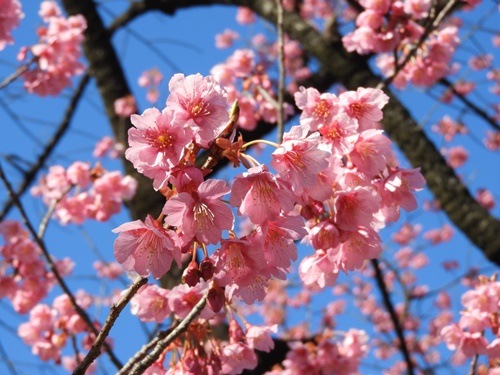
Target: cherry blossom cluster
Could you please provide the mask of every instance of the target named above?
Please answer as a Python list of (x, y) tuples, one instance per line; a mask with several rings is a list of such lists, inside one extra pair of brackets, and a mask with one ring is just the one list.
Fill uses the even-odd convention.
[(345, 333), (343, 339), (336, 342), (323, 337), (319, 337), (313, 342), (301, 343), (303, 342), (294, 342), (290, 344), (290, 351), (287, 353), (286, 358), (282, 363), (282, 367), (265, 373), (268, 375), (291, 374), (305, 373), (313, 375), (318, 375), (327, 373), (343, 375), (356, 374), (361, 360), (365, 356), (368, 351), (368, 337), (364, 331), (352, 329)]
[(17, 0), (2, 0), (0, 3), (0, 51), (4, 49), (7, 44), (13, 44), (14, 41), (11, 35), (12, 30), (18, 27), (22, 18), (24, 18), (24, 13), (22, 12), (21, 3)]
[[(19, 222), (12, 220), (5, 220), (0, 223), (0, 233), (4, 239), (4, 244), (0, 246), (0, 253), (2, 257), (2, 261), (0, 264), (0, 298), (9, 298), (15, 311), (20, 314), (26, 314), (47, 295), (50, 290), (55, 286), (57, 282), (52, 272), (48, 271), (43, 260), (41, 250), (36, 243), (30, 239), (28, 233)], [(57, 270), (60, 274), (65, 276), (71, 274), (73, 267), (73, 262), (68, 258), (55, 262)]]
[[(81, 340), (81, 345), (83, 350), (88, 351), (91, 347), (95, 339), (95, 335), (89, 331), (87, 324), (75, 310), (68, 296), (64, 294), (54, 298), (52, 306), (44, 304), (38, 304), (30, 311), (29, 320), (18, 327), (18, 334), (26, 345), (31, 346), (33, 354), (38, 356), (41, 360), (46, 362), (52, 360), (57, 364), (62, 364), (66, 370), (71, 371), (75, 369), (77, 365), (77, 358), (82, 359), (84, 353), (76, 353), (71, 356), (62, 356), (62, 350), (71, 340), (76, 338), (80, 333), (84, 335)], [(75, 299), (79, 306), (84, 309), (88, 309), (92, 303), (92, 297), (82, 290), (75, 292)], [(90, 367), (89, 372), (92, 373), (95, 369), (95, 365)]]
[(461, 300), (463, 308), (460, 313), (461, 317), (458, 323), (451, 323), (442, 328), (440, 333), (443, 340), (449, 349), (454, 351), (453, 360), (454, 364), (461, 364), (467, 359), (477, 356), (487, 356), (489, 360), (487, 365), (481, 365), (482, 369), (477, 373), (496, 373), (500, 367), (498, 361), (500, 357), (499, 317), (500, 295), (500, 282), (496, 281), (496, 274), (490, 278), (481, 275), (474, 284), (472, 289), (467, 291), (462, 295)]
[(81, 15), (71, 16), (67, 18), (61, 15), (61, 10), (55, 1), (42, 1), (39, 13), (40, 17), (47, 25), (39, 28), (37, 32), (39, 39), (38, 43), (30, 47), (22, 47), (18, 55), (18, 60), (30, 64), (29, 68), (22, 76), (24, 80), (24, 86), (27, 91), (42, 96), (57, 95), (65, 88), (71, 86), (71, 78), (84, 72), (85, 67), (79, 60), (81, 56), (81, 49), (80, 45), (83, 39), (83, 34), (87, 26), (85, 18)]
[[(183, 275), (183, 284), (171, 290), (162, 290), (154, 286), (143, 287), (133, 303), (132, 311), (145, 321), (162, 321), (173, 312), (182, 319), (203, 296), (207, 294), (207, 305), (196, 322), (197, 329), (224, 307), (230, 311), (232, 301), (238, 299), (249, 305), (264, 299), (270, 282), (275, 278), (285, 280), (293, 261), (297, 260), (296, 240), (312, 243), (315, 252), (301, 261), (299, 272), (305, 285), (314, 289), (333, 285), (340, 271), (346, 272), (362, 267), (365, 260), (378, 257), (381, 251), (378, 232), (387, 222), (398, 220), (401, 207), (408, 211), (417, 208), (413, 192), (423, 188), (424, 180), (417, 169), (401, 169), (394, 165), (390, 140), (376, 127), (388, 98), (381, 90), (361, 89), (336, 95), (303, 88), (295, 96), (297, 105), (302, 111), (300, 123), (285, 133), (281, 144), (258, 140), (245, 144), (241, 136), (236, 137), (236, 127), (239, 123), (237, 103), (228, 111), (228, 93), (210, 76), (175, 74), (169, 82), (170, 94), (162, 111), (155, 108), (146, 109), (143, 114), (130, 116), (134, 127), (129, 130), (129, 147), (124, 154), (139, 172), (152, 179), (154, 188), (167, 198), (161, 215), (123, 224), (113, 231), (120, 234), (114, 244), (115, 257), (125, 270), (158, 279), (168, 271), (174, 261), (179, 265), (184, 254), (190, 262)], [(228, 158), (236, 166), (244, 165), (248, 170), (236, 176), (230, 188), (225, 181), (204, 177), (221, 158)], [(270, 166), (260, 163), (246, 152), (247, 147), (257, 143), (266, 143), (276, 148), (271, 157)], [(221, 351), (234, 351), (228, 357), (246, 358), (253, 365), (253, 351), (239, 339), (229, 343), (230, 349), (223, 345)], [(238, 236), (234, 231), (234, 212), (249, 222), (247, 232)], [(183, 355), (191, 361), (194, 355), (208, 367), (214, 357), (196, 349), (193, 354), (186, 350)], [(194, 166), (201, 150), (209, 154), (203, 167)], [(310, 355), (325, 349), (318, 343), (318, 348), (310, 348)], [(356, 367), (360, 356), (352, 356), (352, 366)], [(342, 352), (334, 343), (327, 350)], [(224, 355), (217, 354), (224, 372)], [(226, 369), (231, 373), (240, 373), (242, 366), (237, 370)], [(212, 245), (217, 247), (210, 255), (208, 248)], [(199, 249), (204, 256), (197, 260)], [(228, 201), (221, 199), (230, 193)]]
[[(274, 277), (284, 279), (292, 261), (298, 259), (295, 241), (306, 237), (315, 249), (314, 255), (305, 258), (300, 265), (300, 275), (306, 285), (322, 287), (333, 285), (339, 272), (360, 268), (366, 259), (377, 258), (381, 250), (378, 231), (386, 222), (398, 220), (400, 207), (412, 211), (417, 205), (412, 192), (422, 189), (425, 182), (417, 169), (407, 170), (391, 166), (391, 141), (373, 126), (383, 118), (381, 109), (388, 99), (380, 90), (366, 89), (343, 93), (338, 97), (303, 88), (296, 95), (296, 103), (302, 111), (300, 124), (284, 134), (283, 144), (275, 146), (270, 165), (276, 173), (246, 154), (242, 139), (229, 134), (237, 119), (227, 113), (226, 91), (211, 77), (175, 75), (169, 83), (171, 93), (162, 112), (154, 108), (132, 117), (133, 128), (129, 130), (129, 146), (125, 154), (139, 172), (152, 179), (154, 188), (163, 192), (168, 199), (158, 220), (151, 217), (122, 225), (113, 231), (121, 233), (115, 242), (115, 257), (127, 271), (136, 271), (139, 275), (160, 278), (170, 267), (172, 260), (180, 264), (182, 252), (191, 254), (194, 260), (185, 273), (185, 280), (194, 287), (200, 278), (210, 282), (215, 291), (222, 286), (227, 299), (238, 298), (249, 304), (264, 298), (269, 280)], [(211, 149), (211, 157), (218, 155), (230, 159), (235, 165), (244, 164), (249, 170), (236, 176), (231, 188), (222, 180), (203, 178), (208, 171), (194, 166), (194, 158), (202, 148)], [(249, 219), (253, 226), (249, 234), (238, 237), (233, 231), (234, 215), (230, 206)], [(204, 258), (200, 265), (195, 261), (197, 247), (203, 250)], [(206, 246), (220, 244), (213, 254), (208, 254)], [(230, 193), (229, 205), (220, 198)], [(222, 238), (223, 231), (229, 231), (229, 238)]]
[[(218, 64), (211, 69), (211, 73), (220, 84), (226, 88), (229, 103), (238, 100), (239, 107), (239, 119), (238, 126), (242, 129), (250, 131), (254, 130), (259, 120), (263, 120), (270, 123), (276, 122), (277, 116), (276, 108), (272, 102), (276, 100), (275, 89), (275, 83), (270, 76), (269, 71), (277, 57), (278, 44), (269, 42), (263, 35), (259, 34), (252, 39), (252, 49), (238, 49), (223, 63)], [(285, 67), (287, 74), (295, 80), (302, 80), (308, 77), (311, 73), (308, 67), (304, 65), (303, 54), (299, 43), (295, 41), (286, 39), (284, 47), (285, 51)], [(292, 84), (290, 91), (296, 91), (296, 87)], [(286, 106), (287, 113), (290, 114), (291, 107)]]
[(130, 176), (124, 176), (118, 171), (108, 171), (98, 164), (93, 168), (87, 163), (77, 161), (67, 168), (58, 165), (50, 167), (48, 175), (42, 176), (37, 186), (30, 189), (33, 196), (41, 196), (43, 201), (47, 206), (56, 203), (54, 215), (63, 225), (70, 223), (81, 224), (86, 220), (91, 219), (99, 221), (107, 221), (113, 215), (121, 211), (123, 201), (131, 199), (134, 195), (137, 187), (137, 181)]
[[(431, 6), (431, 0), (415, 0), (397, 1), (385, 0), (381, 1), (369, 0), (360, 0), (359, 3), (366, 9), (357, 16), (355, 30), (344, 36), (342, 40), (347, 51), (361, 54), (376, 53), (385, 53), (377, 57), (376, 63), (385, 76), (392, 76), (396, 73), (393, 83), (396, 88), (404, 88), (408, 82), (418, 86), (429, 86), (433, 84), (439, 79), (452, 72), (453, 68), (450, 62), (459, 42), (457, 26), (449, 25), (435, 31), (420, 45), (420, 40), (426, 31), (418, 22), (428, 16)], [(406, 54), (413, 53), (413, 49), (417, 49), (415, 55), (399, 71), (394, 70), (406, 59)], [(395, 61), (395, 51), (397, 51), (397, 61)]]
[[(191, 325), (185, 333), (168, 350), (182, 353), (177, 361), (173, 364), (168, 373), (175, 373), (182, 368), (184, 372), (201, 373), (219, 373), (238, 374), (245, 368), (252, 369), (258, 364), (255, 349), (269, 352), (275, 346), (269, 334), (277, 332), (277, 326), (256, 326), (245, 323), (245, 333), (234, 318), (230, 321), (229, 342), (221, 343), (208, 335), (212, 327), (216, 326), (224, 321), (224, 317), (220, 314), (216, 316), (214, 309), (221, 309), (222, 305), (216, 308), (211, 300), (211, 305), (204, 308), (195, 324)], [(196, 304), (208, 290), (208, 283), (204, 282), (192, 287), (186, 284), (179, 285), (170, 290), (163, 289), (153, 284), (148, 284), (142, 287), (131, 301), (131, 312), (143, 321), (161, 323), (172, 314), (177, 318), (181, 319), (186, 317)], [(157, 370), (165, 371), (162, 358), (151, 367)]]
[(104, 136), (103, 138), (96, 143), (92, 156), (95, 158), (102, 158), (107, 156), (112, 159), (117, 158), (124, 155), (125, 149), (123, 144), (108, 136)]
[[(146, 99), (151, 103), (156, 103), (158, 100), (160, 94), (158, 88), (163, 80), (163, 76), (161, 72), (160, 72), (158, 68), (153, 68), (143, 72), (139, 78), (138, 81), (139, 86), (147, 89)], [(115, 102), (115, 108), (118, 106)]]

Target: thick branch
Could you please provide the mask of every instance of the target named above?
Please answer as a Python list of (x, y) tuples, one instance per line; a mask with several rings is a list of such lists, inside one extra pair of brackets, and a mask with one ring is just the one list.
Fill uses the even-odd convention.
[[(105, 110), (112, 127), (116, 139), (127, 139), (127, 132), (131, 125), (130, 120), (118, 117), (114, 110), (114, 101), (131, 93), (120, 62), (111, 41), (111, 32), (107, 30), (96, 8), (94, 0), (62, 0), (63, 6), (69, 15), (82, 14), (86, 19), (88, 24), (83, 45), (85, 55), (89, 64), (89, 73), (95, 80), (104, 103)], [(164, 197), (154, 191), (150, 180), (137, 172), (129, 162), (125, 162), (126, 173), (139, 180), (139, 187), (135, 196), (130, 203), (131, 216), (135, 218), (144, 218), (147, 213), (155, 215), (159, 213), (164, 203)], [(135, 15), (128, 15), (127, 20), (133, 19)], [(115, 31), (116, 27), (110, 30)]]

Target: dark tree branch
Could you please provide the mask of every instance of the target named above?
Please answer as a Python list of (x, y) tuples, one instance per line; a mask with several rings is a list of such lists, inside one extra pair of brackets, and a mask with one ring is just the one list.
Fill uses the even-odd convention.
[[(69, 15), (81, 14), (86, 18), (88, 26), (83, 45), (84, 52), (89, 64), (89, 73), (95, 80), (103, 101), (105, 109), (116, 139), (127, 139), (127, 132), (131, 125), (130, 120), (118, 117), (113, 109), (115, 100), (131, 94), (129, 86), (114, 47), (111, 42), (112, 33), (116, 28), (108, 31), (97, 11), (95, 2), (91, 0), (63, 0), (62, 4)], [(126, 173), (137, 179), (139, 184), (135, 197), (128, 203), (132, 218), (144, 218), (147, 214), (158, 215), (164, 203), (164, 197), (154, 191), (150, 180), (137, 172), (129, 162), (124, 162)], [(123, 26), (135, 17), (129, 15), (122, 18)]]
[(400, 322), (390, 298), (389, 292), (385, 283), (381, 269), (379, 263), (377, 259), (372, 259), (371, 262), (372, 266), (374, 269), (376, 282), (379, 290), (382, 295), (383, 303), (391, 318), (397, 336), (399, 341), (399, 348), (403, 356), (406, 363), (407, 369), (407, 375), (414, 375), (414, 367), (406, 342), (404, 335), (403, 329)]
[(462, 103), (485, 121), (493, 128), (497, 131), (500, 131), (500, 125), (484, 110), (475, 104), (463, 95), (458, 92), (454, 86), (454, 84), (446, 78), (443, 78), (438, 82), (442, 85), (448, 88)]
[[(385, 93), (390, 97), (389, 104), (385, 107), (383, 125), (386, 132), (391, 137), (414, 166), (420, 167), (429, 187), (450, 219), (475, 245), (481, 249), (489, 260), (500, 265), (500, 222), (489, 214), (471, 195), (467, 188), (448, 165), (440, 153), (408, 111), (391, 90), (386, 88)], [(326, 72), (348, 89), (354, 90), (360, 87), (376, 87), (381, 80), (371, 69), (364, 59), (355, 54), (347, 54), (340, 43), (328, 41), (314, 28), (295, 13), (285, 12), (284, 19), (284, 29), (290, 37), (299, 41), (306, 52), (315, 57)], [(269, 0), (250, 0), (226, 1), (222, 0), (218, 2), (224, 4), (230, 3), (249, 7), (263, 18), (271, 22), (276, 21), (276, 9)]]
[[(23, 180), (15, 192), (17, 197), (21, 197), (34, 180), (40, 170), (44, 167), (45, 163), (63, 136), (69, 128), (72, 119), (77, 107), (79, 101), (83, 94), (84, 90), (91, 78), (86, 74), (82, 78), (72, 97), (63, 119), (54, 135), (46, 145), (43, 151), (36, 160), (29, 170), (25, 172)], [(9, 199), (5, 204), (0, 214), (0, 221), (2, 221), (14, 205), (13, 199)]]

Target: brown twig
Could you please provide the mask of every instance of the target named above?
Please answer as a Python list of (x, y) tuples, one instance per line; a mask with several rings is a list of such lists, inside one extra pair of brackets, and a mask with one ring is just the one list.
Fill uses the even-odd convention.
[(21, 76), (22, 74), (28, 70), (30, 65), (36, 60), (36, 56), (29, 60), (29, 61), (22, 65), (18, 68), (10, 75), (3, 80), (0, 84), (0, 90), (4, 88)]
[(381, 89), (386, 86), (390, 85), (397, 75), (416, 54), (421, 47), (433, 31), (438, 28), (443, 19), (449, 14), (450, 14), (454, 7), (458, 4), (458, 0), (452, 0), (447, 3), (435, 17), (432, 21), (428, 23), (423, 33), (417, 42), (409, 52), (405, 56), (403, 60), (399, 64), (396, 58), (394, 62), (395, 64), (394, 72), (390, 76), (386, 78), (377, 85), (377, 89)]
[(207, 302), (207, 295), (204, 295), (193, 308), (187, 316), (172, 330), (168, 336), (161, 340), (159, 340), (154, 349), (139, 362), (134, 366), (129, 375), (140, 375), (157, 360), (169, 344), (173, 342), (178, 336), (186, 330), (191, 322), (201, 313)]
[[(29, 170), (25, 174), (22, 182), (15, 193), (16, 197), (20, 197), (32, 183), (39, 171), (43, 166), (65, 133), (69, 128), (72, 118), (76, 111), (77, 105), (86, 87), (90, 80), (90, 76), (86, 73), (82, 78), (72, 97), (63, 119), (52, 138), (50, 140), (46, 145), (43, 151)], [(0, 222), (5, 217), (13, 206), (14, 203), (12, 199), (9, 199), (0, 213)]]
[[(18, 209), (21, 215), (24, 224), (41, 250), (50, 270), (54, 275), (58, 283), (70, 300), (71, 303), (80, 317), (85, 321), (90, 331), (94, 333), (97, 336), (99, 332), (95, 327), (92, 321), (86, 312), (78, 304), (74, 296), (59, 272), (44, 242), (38, 235), (28, 218), (23, 206), (4, 173), (3, 169), (0, 164), (0, 178), (6, 186), (8, 193), (14, 204)], [(110, 347), (105, 342), (104, 346), (111, 360), (118, 369), (122, 366), (120, 362), (114, 354)]]
[(87, 369), (101, 353), (101, 347), (104, 343), (110, 331), (121, 312), (131, 299), (143, 285), (147, 283), (147, 278), (138, 277), (123, 295), (118, 303), (111, 305), (110, 311), (106, 320), (91, 348), (85, 357), (80, 363), (77, 368), (73, 371), (73, 375), (84, 375)]
[(474, 375), (476, 372), (476, 368), (479, 356), (480, 355), (476, 354), (471, 362), (470, 369), (468, 375)]
[(285, 79), (285, 65), (284, 42), (283, 19), (283, 7), (282, 0), (275, 0), (277, 5), (277, 18), (278, 54), (278, 61), (279, 75), (278, 86), (277, 115), (277, 143), (281, 144), (283, 140), (284, 128), (284, 101)]
[(400, 345), (399, 347), (407, 366), (407, 375), (414, 375), (414, 367), (406, 342), (402, 328), (400, 322), (390, 298), (389, 292), (383, 278), (383, 275), (379, 263), (377, 259), (372, 259), (371, 263), (375, 271), (375, 276), (376, 282), (380, 292), (381, 292), (384, 304), (390, 316), (393, 323), (396, 334), (399, 340)]
[(497, 131), (500, 131), (500, 125), (485, 111), (472, 102), (467, 98), (456, 90), (453, 83), (446, 78), (441, 78), (438, 82), (442, 85), (448, 88), (457, 98), (477, 115), (487, 122), (487, 123)]

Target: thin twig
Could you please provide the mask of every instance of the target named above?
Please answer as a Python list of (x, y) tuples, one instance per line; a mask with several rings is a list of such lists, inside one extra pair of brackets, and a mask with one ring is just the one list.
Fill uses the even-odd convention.
[(41, 239), (43, 238), (50, 219), (57, 205), (63, 198), (73, 187), (73, 185), (71, 185), (64, 190), (61, 194), (59, 198), (57, 199), (52, 200), (52, 201), (46, 213), (42, 219), (38, 230), (37, 237)]
[(87, 369), (101, 353), (101, 347), (105, 342), (105, 340), (119, 315), (124, 308), (141, 287), (147, 282), (147, 278), (138, 277), (131, 285), (117, 304), (113, 304), (110, 309), (108, 316), (100, 332), (86, 356), (80, 363), (77, 368), (73, 371), (73, 375), (85, 374)]
[[(97, 336), (99, 332), (86, 312), (78, 304), (74, 296), (59, 272), (44, 242), (38, 235), (28, 218), (23, 206), (4, 173), (3, 169), (0, 164), (0, 179), (2, 180), (6, 187), (13, 204), (17, 207), (21, 215), (24, 224), (41, 250), (44, 256), (50, 270), (65, 293), (69, 298), (71, 303), (80, 317), (85, 321), (90, 331), (94, 333)], [(121, 368), (123, 366), (112, 351), (108, 344), (104, 342), (104, 346), (111, 360), (117, 368)]]
[(142, 361), (135, 365), (129, 375), (140, 375), (158, 359), (168, 345), (174, 341), (178, 336), (186, 330), (191, 322), (200, 314), (202, 310), (205, 306), (207, 302), (207, 295), (204, 295), (200, 300), (193, 308), (190, 312), (177, 326), (169, 335), (162, 340), (160, 340), (153, 350)]
[[(73, 116), (76, 111), (77, 104), (90, 80), (88, 72), (81, 80), (76, 90), (75, 91), (62, 121), (52, 138), (46, 145), (43, 151), (29, 170), (25, 174), (22, 182), (15, 193), (15, 196), (20, 197), (32, 183), (39, 171), (44, 165), (46, 161), (62, 138), (62, 137), (69, 128)], [(0, 213), (0, 222), (5, 217), (13, 206), (14, 202), (11, 198), (7, 202)]]
[(36, 57), (33, 57), (33, 58), (21, 66), (14, 72), (3, 80), (4, 81), (0, 83), (0, 90), (4, 88), (21, 76), (22, 74), (28, 70), (30, 65), (36, 60)]
[(120, 370), (116, 375), (122, 375), (129, 374), (129, 371), (151, 351), (157, 344), (175, 329), (177, 325), (174, 325), (167, 330), (158, 332), (157, 336), (151, 339), (148, 343), (144, 344), (140, 350), (136, 352)]
[(281, 144), (283, 140), (284, 126), (284, 101), (285, 79), (285, 66), (284, 43), (283, 20), (283, 7), (282, 0), (276, 0), (277, 8), (277, 23), (278, 45), (278, 64), (279, 70), (278, 93), (277, 123), (277, 143)]
[(470, 369), (468, 375), (474, 375), (476, 371), (477, 362), (479, 357), (479, 356), (477, 353), (473, 358), (472, 363), (471, 361)]
[(492, 117), (487, 114), (487, 112), (482, 109), (472, 102), (467, 98), (456, 90), (453, 83), (446, 78), (439, 79), (439, 83), (445, 86), (452, 91), (452, 92), (457, 98), (477, 115), (487, 122), (491, 126), (497, 131), (500, 131), (500, 126)]
[(408, 375), (414, 375), (414, 369), (413, 362), (410, 355), (405, 339), (404, 334), (397, 315), (393, 305), (390, 299), (389, 293), (386, 285), (384, 281), (382, 272), (380, 268), (379, 263), (377, 259), (372, 259), (371, 263), (375, 271), (375, 276), (378, 287), (382, 295), (384, 304), (390, 316), (392, 321), (398, 338), (400, 343), (400, 349), (406, 362)]
[(439, 26), (442, 21), (452, 10), (459, 2), (456, 0), (452, 0), (447, 3), (443, 8), (436, 16), (432, 22), (429, 22), (423, 33), (420, 37), (418, 41), (408, 53), (407, 53), (402, 61), (398, 63), (396, 58), (394, 62), (395, 66), (394, 71), (391, 75), (382, 81), (377, 85), (377, 88), (380, 89), (391, 84), (391, 82), (395, 79), (397, 75), (416, 54), (417, 52), (427, 39), (430, 34)]

